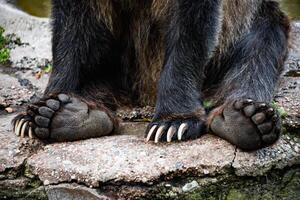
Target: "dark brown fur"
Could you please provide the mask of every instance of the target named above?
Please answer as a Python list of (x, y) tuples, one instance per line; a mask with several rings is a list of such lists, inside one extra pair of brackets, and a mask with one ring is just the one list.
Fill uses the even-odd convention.
[[(46, 100), (50, 93), (73, 95), (84, 98), (92, 110), (90, 102), (107, 113), (123, 105), (137, 106), (156, 105), (155, 115), (148, 128), (150, 134), (146, 139), (151, 140), (156, 128), (160, 127), (157, 135), (161, 137), (162, 130), (172, 127), (178, 129), (178, 138), (185, 134), (184, 139), (194, 139), (201, 136), (211, 124), (218, 135), (242, 147), (255, 149), (274, 142), (278, 137), (278, 127), (274, 128), (276, 124), (267, 123), (259, 125), (249, 119), (251, 114), (263, 115), (273, 109), (260, 110), (260, 102), (270, 103), (287, 54), (287, 46), (289, 35), (289, 21), (279, 8), (278, 3), (271, 0), (203, 0), (199, 1), (187, 0), (89, 0), (85, 1), (73, 0), (53, 0), (53, 70), (45, 94)], [(204, 100), (213, 100), (215, 107), (220, 106), (217, 112), (205, 113)], [(239, 141), (249, 141), (249, 134), (255, 134), (255, 139), (243, 146)], [(236, 110), (234, 101), (245, 102), (242, 107)], [(20, 116), (29, 122), (35, 116)], [(49, 124), (41, 122), (40, 127), (47, 128)], [(240, 125), (249, 130), (245, 135)], [(245, 109), (249, 116), (244, 116), (241, 109)], [(50, 133), (50, 130), (44, 130), (39, 133)], [(239, 118), (239, 124), (235, 124), (235, 118)], [(49, 119), (39, 118), (49, 123)], [(166, 142), (167, 136), (160, 139)], [(234, 131), (236, 135), (232, 135), (229, 130)], [(89, 125), (93, 127), (93, 119)], [(254, 101), (247, 101), (250, 97)], [(273, 111), (272, 116), (277, 117)], [(228, 116), (223, 118), (225, 112)]]
[[(174, 4), (173, 0), (162, 1), (158, 0), (150, 0), (146, 2), (137, 0), (126, 0), (119, 3), (109, 0), (88, 0), (95, 6), (96, 12), (99, 12), (99, 16), (106, 24), (109, 29), (117, 36), (122, 32), (118, 29), (122, 26), (113, 22), (120, 22), (117, 18), (128, 17), (116, 12), (115, 8), (121, 8), (125, 10), (129, 10), (132, 14), (130, 23), (127, 27), (132, 34), (132, 40), (134, 48), (135, 60), (134, 64), (138, 70), (135, 75), (136, 79), (133, 89), (138, 95), (138, 104), (143, 105), (155, 105), (157, 86), (157, 81), (161, 72), (164, 63), (164, 38), (167, 24), (171, 21), (172, 11)], [(218, 42), (214, 53), (211, 57), (211, 61), (217, 66), (220, 58), (228, 49), (232, 45), (244, 35), (248, 33), (254, 19), (263, 0), (224, 0), (222, 7), (222, 17), (220, 18), (219, 33), (217, 38)], [(208, 98), (219, 99), (215, 102), (221, 102), (225, 94), (220, 98), (219, 91), (217, 92), (219, 97), (212, 97), (211, 91), (214, 91), (212, 86), (209, 93), (206, 93)], [(288, 34), (289, 31), (289, 20), (284, 16), (282, 16), (284, 25)]]

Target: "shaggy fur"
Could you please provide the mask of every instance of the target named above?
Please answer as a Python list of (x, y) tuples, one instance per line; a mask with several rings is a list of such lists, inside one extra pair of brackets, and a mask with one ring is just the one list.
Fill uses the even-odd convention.
[(204, 100), (209, 99), (226, 110), (229, 103), (237, 100), (250, 98), (257, 102), (270, 102), (283, 67), (283, 63), (287, 54), (287, 46), (289, 35), (289, 23), (287, 17), (280, 11), (278, 3), (272, 0), (203, 0), (199, 1), (189, 0), (88, 0), (84, 1), (76, 0), (53, 0), (53, 70), (45, 94), (46, 99), (51, 94), (64, 93), (77, 96), (90, 104), (95, 104), (99, 109), (114, 111), (118, 107), (124, 105), (156, 105), (156, 114), (149, 128), (155, 125), (168, 127), (172, 125), (178, 128), (181, 123), (187, 124), (190, 128), (187, 132), (188, 138), (195, 138), (201, 135), (205, 128), (207, 117), (203, 107)]

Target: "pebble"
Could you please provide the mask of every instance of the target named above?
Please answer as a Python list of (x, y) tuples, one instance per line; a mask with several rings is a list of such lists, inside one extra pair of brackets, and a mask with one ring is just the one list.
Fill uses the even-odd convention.
[(14, 111), (14, 109), (10, 107), (6, 107), (8, 108), (5, 108), (5, 111), (8, 113), (13, 113)]
[(297, 152), (299, 152), (299, 147), (297, 146), (294, 147), (295, 152), (299, 153)]
[(194, 190), (198, 188), (199, 188), (199, 186), (198, 182), (194, 180), (194, 181), (191, 182), (184, 185), (182, 189), (183, 192), (189, 192)]
[(49, 180), (45, 180), (44, 183), (44, 185), (49, 185), (50, 184)]

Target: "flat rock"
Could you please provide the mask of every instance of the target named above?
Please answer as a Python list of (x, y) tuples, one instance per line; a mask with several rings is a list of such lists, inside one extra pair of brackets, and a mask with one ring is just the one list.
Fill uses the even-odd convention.
[(11, 131), (10, 122), (12, 118), (13, 117), (9, 117), (5, 116), (5, 118), (3, 117), (0, 118), (0, 169), (0, 173), (2, 173), (6, 171), (7, 170), (13, 169), (18, 170), (16, 169), (20, 168), (24, 161), (28, 156), (27, 152), (22, 152), (21, 150), (22, 144), (21, 146), (19, 140)]
[(13, 63), (13, 67), (27, 68), (31, 68), (35, 67), (38, 63), (43, 62), (45, 59), (50, 60), (52, 59), (51, 48), (51, 41), (50, 20), (46, 18), (40, 18), (31, 16), (13, 7), (4, 0), (0, 0), (0, 26), (4, 27), (5, 31), (5, 34), (16, 34), (24, 45), (17, 46), (11, 50), (11, 60)]
[(284, 135), (280, 139), (276, 144), (266, 148), (264, 148), (254, 152), (244, 152), (238, 149), (237, 148), (236, 156), (232, 165), (234, 169), (236, 175), (241, 176), (260, 176), (266, 173), (272, 169), (282, 169), (286, 167), (295, 165), (300, 164), (300, 141), (298, 137), (293, 139), (288, 136)]
[(293, 23), (291, 37), (292, 48), (290, 50), (289, 56), (285, 66), (285, 70), (283, 74), (282, 78), (280, 82), (277, 94), (275, 97), (275, 101), (277, 102), (279, 106), (283, 108), (287, 115), (283, 122), (288, 129), (292, 131), (296, 131), (300, 129), (300, 35), (300, 23)]
[(2, 105), (2, 107), (6, 107), (10, 105), (20, 105), (24, 103), (25, 102), (29, 102), (32, 97), (35, 93), (27, 88), (20, 85), (20, 83), (17, 78), (11, 76), (6, 74), (1, 74), (0, 72), (0, 105)]
[(6, 103), (1, 107), (5, 107), (8, 105), (20, 105), (29, 101), (32, 96), (36, 94), (36, 96), (41, 95), (45, 89), (49, 76), (48, 74), (43, 74), (38, 80), (35, 76), (36, 72), (41, 72), (42, 68), (50, 64), (52, 59), (51, 46), (51, 41), (50, 20), (46, 18), (42, 18), (34, 17), (16, 9), (5, 0), (0, 0), (0, 26), (5, 29), (5, 34), (15, 34), (18, 39), (19, 37), (22, 45), (14, 45), (10, 47), (11, 51), (11, 55), (10, 59), (11, 63), (11, 67), (4, 67), (0, 66), (0, 103)]
[(114, 182), (130, 182), (151, 184), (163, 177), (167, 179), (171, 178), (177, 174), (194, 174), (199, 176), (224, 173), (230, 168), (234, 157), (235, 147), (225, 141), (210, 135), (205, 135), (200, 139), (193, 141), (170, 144), (162, 144), (158, 145), (145, 143), (143, 137), (121, 135), (123, 136), (114, 136), (69, 143), (47, 145), (44, 150), (30, 157), (27, 162), (33, 173), (39, 177), (45, 184), (56, 184), (62, 182), (69, 182), (74, 181), (85, 184), (89, 186), (98, 187), (101, 183)]
[(67, 184), (62, 184), (58, 185), (50, 186), (46, 187), (46, 191), (48, 199), (55, 200), (62, 200), (60, 199), (69, 200), (95, 200), (107, 200), (112, 199), (104, 195), (98, 194), (96, 190), (77, 185)]

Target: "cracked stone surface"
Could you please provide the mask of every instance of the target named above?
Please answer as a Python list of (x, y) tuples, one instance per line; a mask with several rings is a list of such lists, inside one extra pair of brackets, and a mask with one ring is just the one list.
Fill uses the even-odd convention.
[(0, 104), (4, 107), (6, 107), (10, 105), (21, 105), (25, 102), (29, 102), (34, 93), (34, 92), (26, 88), (21, 86), (17, 78), (12, 77), (9, 75), (0, 73), (0, 81), (1, 79), (0, 88)]
[(151, 184), (154, 181), (158, 181), (161, 176), (171, 176), (178, 174), (190, 173), (199, 175), (224, 173), (229, 168), (234, 157), (235, 148), (225, 141), (212, 136), (207, 135), (200, 139), (195, 141), (162, 145), (149, 144), (145, 143), (143, 137), (131, 136), (115, 136), (76, 142), (74, 143), (55, 144), (46, 146), (44, 151), (34, 155), (28, 159), (28, 164), (34, 174), (38, 175), (41, 180), (46, 184), (50, 184), (62, 182), (69, 182), (73, 180), (84, 183), (89, 186), (97, 187), (106, 182), (138, 182)]
[(287, 115), (283, 123), (288, 127), (289, 130), (298, 130), (299, 132), (300, 126), (300, 100), (299, 102), (300, 96), (300, 36), (299, 38), (300, 32), (300, 22), (292, 24), (292, 35), (291, 33), (292, 41), (292, 46), (293, 46), (290, 50), (289, 54), (290, 54), (285, 66), (285, 71), (284, 73), (278, 89), (277, 95), (275, 96), (275, 100), (281, 108), (282, 107), (286, 111)]
[[(0, 173), (1, 173), (8, 169), (20, 167), (26, 158), (26, 155), (22, 155), (19, 149), (19, 142), (10, 131), (9, 123), (6, 123), (10, 118), (8, 120), (4, 120), (5, 123), (0, 125), (0, 131), (1, 129), (0, 136), (0, 142), (1, 140), (0, 147)], [(0, 120), (2, 121), (3, 119), (1, 116)]]
[(274, 145), (254, 152), (248, 153), (244, 152), (240, 150), (237, 150), (235, 159), (232, 165), (235, 171), (238, 176), (257, 176), (262, 175), (266, 173), (272, 169), (282, 169), (289, 166), (300, 164), (300, 141), (298, 137), (293, 139), (288, 136), (282, 136), (280, 140)]
[[(37, 151), (41, 146), (39, 141), (31, 141), (27, 139), (25, 139), (19, 140), (12, 132), (11, 127), (11, 123), (10, 123), (14, 116), (15, 115), (12, 115), (8, 116), (0, 116), (0, 170), (0, 174), (8, 170), (12, 170), (16, 171), (20, 169), (24, 163), (24, 162), (32, 153)], [(0, 175), (0, 179), (1, 181), (1, 177)]]

